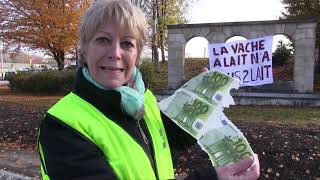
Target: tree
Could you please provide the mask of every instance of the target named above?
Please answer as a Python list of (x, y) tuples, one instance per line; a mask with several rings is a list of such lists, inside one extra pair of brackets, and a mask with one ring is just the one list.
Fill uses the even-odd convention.
[(80, 23), (80, 19), (91, 3), (91, 0), (27, 0), (29, 1), (21, 0), (0, 0), (0, 35), (7, 44), (22, 45), (29, 47), (32, 49), (41, 49), (51, 53), (58, 65), (59, 70), (64, 69), (64, 60), (65, 54), (76, 47), (78, 38), (78, 31)]
[(283, 41), (280, 40), (278, 43), (279, 43), (276, 48), (275, 52), (272, 55), (272, 61), (273, 66), (281, 66), (285, 65), (290, 57), (292, 57), (293, 53), (293, 51), (291, 47), (290, 49), (290, 44), (284, 44)]
[(159, 0), (158, 3), (157, 9), (158, 13), (157, 12), (158, 18), (158, 24), (157, 28), (158, 32), (158, 43), (161, 49), (162, 58), (162, 62), (165, 62), (165, 47), (167, 47), (167, 25), (172, 24), (176, 24), (187, 23), (187, 19), (185, 17), (189, 4), (193, 2), (192, 1), (184, 0)]
[[(283, 17), (280, 18), (288, 19), (292, 19), (311, 18), (320, 18), (320, 1), (318, 0), (281, 0), (281, 1), (285, 6), (286, 12), (282, 12)], [(316, 48), (320, 49), (320, 27), (319, 22), (316, 28)], [(320, 62), (320, 52), (318, 49), (318, 62)], [(319, 71), (320, 73), (320, 68)]]
[(149, 28), (150, 36), (150, 42), (148, 42), (152, 50), (152, 58), (154, 63), (156, 67), (154, 70), (159, 71), (159, 63), (158, 47), (160, 47), (162, 56), (162, 62), (165, 62), (165, 50), (167, 46), (167, 25), (172, 24), (186, 23), (187, 21), (185, 17), (186, 15), (187, 9), (194, 0), (131, 0), (134, 4), (140, 7), (145, 13), (148, 19), (147, 19), (150, 26)]
[(138, 7), (141, 8), (144, 13), (146, 13), (146, 15), (149, 15), (151, 11), (149, 11), (153, 9), (151, 9), (152, 7), (152, 0), (132, 0), (130, 1)]
[(305, 18), (316, 17), (320, 17), (320, 1), (318, 0), (283, 0), (281, 1), (285, 6), (286, 12), (282, 12), (283, 17), (286, 18), (292, 19), (299, 18)]
[(158, 47), (160, 47), (161, 53), (161, 59), (164, 64), (165, 60), (165, 51), (167, 47), (167, 25), (172, 24), (177, 24), (186, 23), (187, 19), (185, 18), (187, 11), (188, 6), (194, 1), (192, 0), (153, 0), (155, 1), (153, 10), (154, 9), (155, 13), (153, 15), (153, 19), (156, 19), (156, 24), (154, 25), (156, 30), (156, 33), (154, 34), (152, 39), (156, 39), (157, 44), (152, 46), (153, 48), (154, 59), (156, 68), (156, 72), (160, 70), (158, 55)]

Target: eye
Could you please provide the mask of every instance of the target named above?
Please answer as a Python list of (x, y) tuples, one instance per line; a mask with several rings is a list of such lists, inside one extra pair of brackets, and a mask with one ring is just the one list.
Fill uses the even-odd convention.
[(130, 49), (135, 47), (135, 44), (133, 42), (129, 41), (124, 41), (122, 42), (121, 43), (121, 47), (126, 49)]
[(96, 42), (100, 44), (109, 44), (110, 43), (110, 39), (106, 37), (98, 37), (97, 39), (96, 37)]

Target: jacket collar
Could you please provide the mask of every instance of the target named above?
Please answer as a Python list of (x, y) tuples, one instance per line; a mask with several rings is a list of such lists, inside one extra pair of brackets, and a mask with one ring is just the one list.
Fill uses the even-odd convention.
[(100, 111), (104, 113), (106, 115), (111, 117), (123, 114), (123, 112), (121, 106), (121, 94), (118, 92), (114, 90), (104, 90), (97, 87), (87, 80), (84, 76), (82, 72), (82, 68), (79, 68), (77, 72), (75, 81), (73, 87), (72, 92), (76, 94), (94, 106)]

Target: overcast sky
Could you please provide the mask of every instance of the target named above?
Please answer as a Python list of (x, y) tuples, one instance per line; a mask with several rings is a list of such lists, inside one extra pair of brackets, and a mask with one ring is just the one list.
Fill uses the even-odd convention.
[[(226, 22), (249, 21), (272, 20), (276, 20), (281, 15), (281, 11), (284, 11), (283, 4), (282, 6), (281, 0), (195, 0), (194, 5), (193, 3), (188, 12), (188, 18), (190, 21), (190, 23), (205, 23)], [(206, 48), (207, 48), (207, 41), (202, 38), (194, 38), (188, 42), (185, 52), (187, 56), (189, 54), (192, 56), (203, 56)], [(39, 53), (40, 55), (43, 53)]]
[(188, 15), (191, 23), (203, 23), (224, 22), (245, 21), (274, 20), (281, 16), (281, 11), (284, 11), (283, 4), (278, 0), (199, 0), (193, 4), (189, 11)]
[[(273, 20), (277, 20), (281, 16), (281, 12), (284, 11), (284, 7), (280, 0), (199, 0), (193, 4), (188, 13), (188, 18), (190, 21), (190, 23), (206, 23), (227, 22), (250, 21)], [(200, 56), (204, 54), (204, 50), (207, 46), (206, 40), (199, 38), (194, 38), (187, 43), (186, 50), (186, 55), (189, 54), (192, 56)], [(279, 40), (273, 40), (276, 42)]]

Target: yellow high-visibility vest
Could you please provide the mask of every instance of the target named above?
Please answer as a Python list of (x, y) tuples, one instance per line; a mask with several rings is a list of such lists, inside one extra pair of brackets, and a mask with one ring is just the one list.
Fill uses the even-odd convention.
[[(145, 91), (145, 112), (144, 119), (151, 136), (155, 156), (156, 172), (153, 169), (149, 158), (142, 148), (127, 132), (114, 122), (106, 117), (97, 109), (92, 105), (72, 92), (63, 98), (56, 104), (48, 110), (48, 113), (60, 120), (82, 134), (94, 143), (104, 154), (104, 156), (119, 179), (154, 179), (158, 176), (159, 179), (174, 179), (174, 173), (171, 155), (169, 146), (156, 99), (150, 90)], [(41, 164), (41, 170), (43, 179), (51, 179), (45, 172), (45, 155), (42, 150), (41, 144), (39, 142), (39, 149), (40, 155), (43, 161), (43, 167)]]

